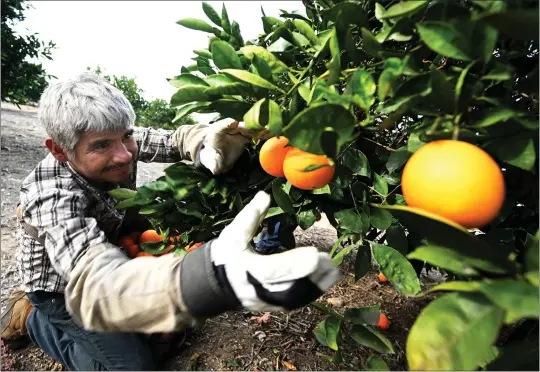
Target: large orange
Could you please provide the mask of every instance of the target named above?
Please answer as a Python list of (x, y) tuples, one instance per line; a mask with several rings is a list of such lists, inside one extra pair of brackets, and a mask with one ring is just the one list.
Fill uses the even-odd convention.
[[(313, 154), (293, 147), (286, 155), (283, 164), (283, 168), (286, 179), (294, 186), (300, 189), (307, 190), (312, 190), (320, 188), (328, 184), (333, 178), (335, 171), (335, 165), (330, 165), (329, 160), (326, 156)], [(322, 167), (309, 171), (305, 171), (309, 166), (323, 165)]]
[(438, 140), (424, 145), (414, 153), (408, 161), (403, 171), (401, 184), (403, 195), (408, 206), (418, 208), (439, 215), (455, 222), (467, 228), (478, 228), (484, 226), (493, 220), (499, 212), (505, 197), (505, 185), (503, 175), (498, 165), (485, 151), (474, 145), (466, 142), (455, 140)]
[(144, 231), (140, 236), (139, 242), (140, 244), (148, 242), (161, 242), (163, 241), (163, 237), (155, 230), (151, 229)]
[(262, 168), (269, 174), (275, 177), (284, 177), (283, 166), (283, 162), (285, 157), (292, 147), (288, 145), (288, 138), (281, 136), (279, 137), (272, 137), (265, 142), (261, 148), (259, 155), (259, 160)]

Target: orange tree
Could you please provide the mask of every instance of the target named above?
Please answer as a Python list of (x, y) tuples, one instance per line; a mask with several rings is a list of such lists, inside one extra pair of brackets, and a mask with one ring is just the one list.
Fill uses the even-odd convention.
[[(278, 236), (285, 247), (294, 248), (293, 228), (309, 229), (323, 212), (338, 232), (338, 240), (330, 252), (337, 266), (349, 255), (354, 255), (356, 281), (365, 275), (374, 260), (388, 281), (404, 296), (419, 297), (436, 291), (440, 294), (421, 313), (408, 334), (406, 350), (409, 369), (524, 369), (538, 364), (538, 37), (538, 3), (534, 1), (473, 0), (365, 1), (304, 0), (305, 15), (284, 11), (277, 17), (262, 15), (263, 33), (253, 40), (244, 40), (237, 22), (230, 19), (224, 5), (219, 13), (207, 3), (201, 3), (207, 19), (180, 19), (177, 24), (209, 35), (208, 45), (194, 52), (194, 64), (182, 67), (180, 74), (168, 80), (177, 89), (170, 102), (177, 110), (176, 121), (193, 112), (211, 113), (241, 121), (257, 135), (285, 136), (294, 148), (327, 157), (336, 170), (329, 184), (314, 190), (302, 190), (291, 185), (286, 178), (269, 176), (260, 166), (258, 153), (264, 141), (255, 138), (233, 170), (216, 178), (183, 162), (168, 166), (164, 176), (133, 191), (117, 190), (112, 194), (120, 200), (118, 208), (138, 208), (160, 232), (177, 229), (180, 236), (175, 254), (186, 254), (181, 247), (191, 241), (205, 241), (216, 235), (260, 189), (269, 191), (274, 200), (266, 218), (281, 221), (285, 227)], [(401, 185), (403, 167), (424, 144), (439, 140), (459, 140), (476, 145), (496, 161), (504, 177), (504, 203), (484, 226), (464, 227), (436, 213), (408, 206)], [(379, 307), (348, 309), (341, 314), (315, 302), (314, 306), (329, 314), (314, 331), (319, 342), (328, 347), (333, 361), (347, 363), (340, 354), (340, 340), (347, 337), (375, 351), (367, 364), (384, 368), (381, 355), (394, 353), (394, 346), (377, 328)], [(449, 161), (453, 168), (474, 167), (477, 158), (460, 157), (461, 165), (449, 154), (436, 156), (424, 173), (417, 167), (408, 190), (430, 183), (425, 192), (453, 189), (451, 197), (443, 193), (433, 200), (449, 210), (468, 201), (469, 214), (482, 207), (471, 195), (482, 195), (492, 189), (494, 179), (489, 176), (471, 186), (471, 179), (484, 170), (459, 173), (453, 179), (446, 170)], [(418, 276), (423, 268), (435, 267), (449, 274), (449, 281), (424, 291)], [(505, 324), (515, 330), (504, 346), (496, 343)], [(164, 252), (165, 244), (140, 247), (155, 253)], [(307, 175), (324, 165), (303, 168)], [(450, 179), (436, 178), (445, 173)], [(437, 172), (438, 161), (444, 171)]]

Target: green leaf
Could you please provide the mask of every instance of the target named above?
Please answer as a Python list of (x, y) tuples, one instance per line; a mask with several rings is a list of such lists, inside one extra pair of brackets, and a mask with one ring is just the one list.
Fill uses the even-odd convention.
[(280, 208), (287, 213), (291, 214), (295, 214), (294, 208), (290, 199), (289, 195), (283, 191), (283, 190), (277, 182), (273, 182), (272, 187), (272, 191), (274, 199)]
[[(128, 198), (130, 199), (125, 199), (116, 204), (115, 208), (119, 210), (122, 210), (130, 208), (141, 205), (140, 201), (139, 203), (135, 198)], [(152, 202), (152, 200), (150, 200), (147, 202), (148, 204)]]
[(385, 210), (377, 208), (371, 208), (370, 215), (370, 220), (372, 225), (376, 228), (380, 230), (386, 230), (391, 226), (393, 218), (391, 213)]
[(223, 2), (222, 7), (221, 22), (221, 26), (225, 32), (229, 33), (230, 35), (231, 31), (231, 26), (230, 22), (226, 8), (225, 4)]
[(215, 97), (211, 95), (206, 91), (208, 87), (201, 85), (184, 85), (171, 97), (170, 104), (171, 107), (176, 107), (188, 103), (195, 101), (207, 101), (211, 100)]
[(406, 345), (407, 359), (410, 370), (475, 370), (491, 351), (491, 347), (498, 335), (504, 315), (504, 311), (490, 303), (483, 295), (472, 293), (451, 293), (434, 300), (425, 307), (410, 330)]
[(369, 162), (365, 154), (363, 154), (360, 150), (351, 147), (344, 152), (342, 156), (342, 163), (347, 167), (353, 172), (361, 176), (370, 177), (371, 173)]
[(451, 221), (434, 214), (421, 210), (400, 205), (395, 205), (391, 206), (378, 204), (377, 208), (384, 208), (391, 212), (405, 227), (421, 236), (426, 238), (429, 244), (449, 248), (470, 259), (474, 259), (475, 268), (481, 269), (488, 272), (495, 273), (503, 273), (516, 270), (507, 259), (505, 253), (497, 250), (492, 249), (489, 245), (471, 234), (463, 227)]
[(272, 70), (273, 73), (279, 73), (283, 72), (287, 70), (287, 65), (280, 60), (273, 54), (265, 48), (259, 46), (251, 45), (241, 47), (240, 51), (249, 59), (253, 59), (253, 56), (256, 55), (266, 61)]
[(233, 69), (242, 70), (243, 68), (242, 64), (234, 48), (230, 44), (226, 42), (221, 40), (213, 41), (211, 45), (212, 58), (215, 64), (220, 70), (229, 69)]
[(280, 135), (282, 130), (283, 122), (282, 114), (280, 106), (273, 100), (268, 100), (268, 119), (266, 127), (272, 134), (276, 136)]
[(509, 119), (516, 117), (517, 113), (513, 110), (508, 108), (502, 107), (496, 107), (494, 108), (488, 109), (483, 112), (481, 116), (481, 119), (468, 126), (475, 128), (481, 128), (490, 126), (498, 123), (507, 121)]
[(452, 25), (450, 23), (439, 21), (427, 21), (417, 24), (417, 27), (420, 37), (429, 48), (443, 56), (459, 60), (468, 61), (472, 60), (470, 40)]
[(259, 130), (263, 128), (265, 124), (262, 124), (260, 119), (261, 115), (261, 109), (266, 100), (266, 97), (256, 102), (251, 108), (244, 116), (243, 120), (247, 129)]
[(500, 32), (514, 39), (526, 41), (533, 40), (538, 40), (539, 18), (538, 7), (527, 9), (516, 9), (503, 12), (498, 12), (488, 13), (480, 16), (479, 20), (496, 28)]
[(536, 153), (533, 139), (526, 134), (518, 134), (518, 135), (492, 140), (487, 147), (487, 151), (492, 153), (501, 160), (509, 164), (528, 171), (532, 171), (536, 160)]
[(283, 134), (288, 138), (291, 145), (299, 148), (304, 151), (310, 152), (316, 154), (324, 154), (321, 144), (321, 129), (335, 131), (338, 135), (336, 148), (338, 152), (342, 145), (349, 141), (355, 126), (355, 118), (350, 112), (341, 105), (326, 103), (318, 103), (312, 105), (298, 114), (294, 118), (285, 129)]
[(134, 198), (137, 194), (138, 193), (134, 190), (129, 189), (125, 188), (119, 188), (108, 191), (109, 195), (118, 200), (124, 200)]
[(202, 2), (202, 8), (207, 17), (216, 25), (220, 27), (221, 27), (221, 19), (219, 15), (215, 9), (209, 4), (205, 2)]
[(255, 86), (277, 91), (281, 92), (281, 93), (285, 94), (285, 92), (276, 86), (259, 76), (243, 70), (225, 69), (221, 70), (221, 72), (232, 76), (238, 79), (246, 82), (250, 84)]
[(365, 110), (368, 111), (371, 107), (375, 101), (374, 95), (376, 90), (376, 86), (375, 82), (371, 73), (363, 69), (359, 68), (354, 74), (351, 78), (348, 83), (346, 92), (353, 95), (354, 102), (360, 107)]
[(362, 325), (353, 325), (349, 334), (357, 343), (361, 345), (372, 349), (381, 353), (385, 353), (394, 354), (394, 350), (391, 342), (384, 336), (379, 332), (375, 330), (368, 326)]
[(375, 354), (371, 354), (368, 358), (366, 362), (366, 365), (365, 369), (369, 371), (388, 371), (390, 370), (388, 366), (384, 360), (379, 356)]
[(455, 109), (454, 88), (450, 80), (445, 73), (437, 69), (433, 69), (431, 72), (431, 76), (433, 95), (437, 95), (436, 105), (440, 108), (446, 113), (453, 113)]
[(396, 250), (388, 246), (372, 242), (371, 245), (374, 258), (380, 266), (380, 270), (388, 279), (391, 284), (401, 293), (407, 296), (414, 295), (420, 292), (421, 288), (419, 279), (411, 263), (400, 253)]
[(140, 247), (144, 252), (149, 253), (153, 255), (164, 253), (168, 247), (168, 245), (164, 244), (161, 242), (146, 242), (141, 244), (140, 243)]
[(209, 107), (210, 103), (211, 102), (197, 102), (193, 103), (187, 104), (178, 109), (176, 115), (172, 121), (172, 123), (174, 123), (193, 112), (195, 112)]
[[(403, 72), (403, 68), (401, 65), (401, 60), (391, 57), (385, 61), (385, 69), (381, 73), (378, 80), (378, 97), (381, 102), (388, 96), (392, 97), (394, 95), (396, 86), (399, 80), (398, 79)], [(390, 60), (396, 60), (399, 64), (398, 66), (392, 65), (386, 66), (386, 63)]]
[(526, 282), (509, 279), (504, 279), (491, 282), (484, 282), (479, 285), (479, 290), (491, 301), (498, 306), (507, 311), (515, 313), (520, 318), (524, 317), (537, 319), (540, 315), (539, 306), (539, 297), (538, 288), (533, 285)]
[(300, 227), (304, 230), (305, 230), (311, 227), (315, 223), (317, 219), (317, 215), (315, 214), (314, 210), (308, 210), (306, 211), (302, 211), (297, 214), (298, 222)]
[(253, 55), (251, 68), (255, 70), (253, 72), (257, 74), (266, 80), (272, 82), (273, 78), (272, 75), (272, 71), (270, 67), (266, 61), (262, 58), (256, 55)]
[(336, 22), (339, 15), (341, 11), (342, 22), (345, 24), (352, 24), (360, 26), (367, 26), (369, 22), (368, 19), (368, 15), (364, 9), (360, 4), (352, 2), (339, 2), (327, 10), (322, 12), (323, 18), (331, 21)]
[[(381, 305), (377, 304), (372, 306), (366, 306), (358, 308), (350, 308), (346, 309), (343, 316), (346, 322), (350, 322), (352, 324), (366, 325), (370, 325), (375, 326), (378, 322), (380, 318), (380, 306)], [(369, 249), (369, 245), (367, 248)]]
[(328, 67), (329, 75), (327, 81), (328, 86), (338, 83), (341, 72), (341, 58), (337, 33), (336, 29), (334, 28), (330, 37), (329, 42), (329, 47), (332, 59), (326, 64), (327, 69)]
[(410, 153), (414, 153), (415, 152), (421, 147), (426, 144), (424, 143), (426, 142), (421, 141), (418, 133), (417, 132), (413, 132), (409, 137), (407, 145), (407, 149)]
[(380, 15), (380, 19), (392, 18), (404, 16), (409, 16), (419, 11), (429, 4), (427, 0), (407, 0), (409, 1), (404, 1), (396, 4), (387, 9), (384, 13)]
[[(368, 243), (366, 242), (359, 246), (356, 254), (354, 271), (355, 275), (355, 281), (359, 280), (367, 274), (371, 268), (371, 250)], [(378, 317), (377, 320), (378, 322)]]
[(210, 103), (210, 108), (215, 111), (219, 113), (225, 117), (229, 117), (235, 120), (242, 121), (246, 112), (251, 108), (251, 104), (241, 101), (233, 99), (219, 99)]
[(362, 233), (362, 223), (360, 215), (353, 209), (344, 209), (334, 213), (334, 217), (337, 221), (340, 228), (355, 233)]
[(534, 285), (538, 287), (538, 280), (539, 258), (539, 232), (534, 236), (534, 237), (528, 234), (527, 237), (527, 241), (525, 247), (525, 271), (529, 274), (527, 277), (530, 282)]
[(404, 230), (402, 226), (396, 220), (386, 231), (386, 240), (388, 245), (392, 247), (405, 256), (408, 251), (408, 240)]
[(404, 146), (399, 148), (395, 151), (391, 153), (386, 164), (387, 169), (390, 174), (396, 171), (402, 167), (408, 160), (412, 155), (412, 153), (408, 151), (406, 146)]
[(208, 84), (202, 79), (201, 78), (190, 73), (183, 73), (174, 78), (169, 80), (169, 84), (176, 88), (180, 88), (186, 85), (200, 85), (208, 87)]
[(341, 320), (333, 316), (331, 316), (320, 322), (314, 330), (314, 334), (317, 339), (321, 344), (330, 348), (333, 350), (338, 350), (338, 345), (337, 340), (340, 332), (341, 324)]
[(407, 259), (415, 259), (420, 261), (427, 262), (431, 265), (446, 269), (458, 274), (469, 276), (476, 276), (478, 273), (471, 264), (468, 263), (466, 259), (453, 250), (447, 248), (431, 245), (429, 246), (421, 246), (407, 255)]
[(244, 41), (241, 33), (239, 24), (235, 21), (233, 21), (231, 27), (231, 32), (233, 36), (238, 42), (240, 46), (243, 46), (244, 45)]
[(279, 207), (273, 207), (269, 208), (264, 218), (265, 219), (278, 215), (282, 214), (285, 212)]
[(370, 31), (363, 27), (362, 27), (361, 31), (363, 43), (363, 46), (366, 53), (374, 57), (380, 58), (381, 54), (382, 46)]
[(306, 21), (299, 19), (294, 19), (293, 23), (297, 30), (303, 35), (313, 44), (318, 44), (319, 40), (311, 26)]
[(385, 181), (383, 177), (376, 173), (374, 173), (374, 178), (373, 185), (376, 192), (383, 196), (389, 195), (388, 194), (388, 185), (386, 181)]
[(176, 22), (178, 24), (187, 28), (195, 30), (203, 31), (209, 33), (213, 33), (213, 27), (209, 24), (199, 19), (193, 18), (184, 18)]

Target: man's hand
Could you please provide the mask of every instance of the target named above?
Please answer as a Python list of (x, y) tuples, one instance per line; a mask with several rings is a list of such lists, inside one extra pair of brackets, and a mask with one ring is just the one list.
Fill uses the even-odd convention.
[[(305, 306), (319, 297), (339, 279), (339, 271), (332, 263), (328, 254), (320, 252), (314, 247), (301, 247), (282, 253), (266, 256), (255, 253), (251, 247), (251, 242), (270, 205), (270, 195), (260, 191), (255, 197), (222, 232), (219, 237), (187, 255), (184, 259), (181, 275), (181, 284), (187, 283), (182, 289), (183, 299), (189, 311), (196, 316), (209, 317), (240, 306), (252, 311), (266, 311), (291, 310)], [(197, 282), (195, 287), (189, 283)]]
[(246, 129), (237, 121), (232, 121), (228, 119), (210, 125), (199, 150), (196, 156), (195, 164), (203, 166), (211, 171), (215, 175), (224, 173), (231, 169), (244, 151), (246, 146), (255, 134)]

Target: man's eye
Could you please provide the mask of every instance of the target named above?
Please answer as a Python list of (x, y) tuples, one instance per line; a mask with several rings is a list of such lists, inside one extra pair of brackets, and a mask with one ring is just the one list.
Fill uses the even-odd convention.
[(107, 142), (99, 142), (101, 143), (96, 143), (94, 146), (95, 149), (104, 149), (108, 147), (109, 143)]
[(128, 133), (124, 135), (124, 140), (128, 140), (133, 138), (133, 133)]

